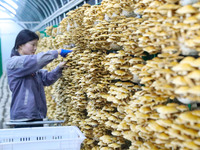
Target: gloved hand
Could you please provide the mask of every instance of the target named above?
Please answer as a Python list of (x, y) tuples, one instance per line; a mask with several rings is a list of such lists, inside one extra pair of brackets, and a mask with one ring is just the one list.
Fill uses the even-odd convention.
[(59, 54), (63, 57), (66, 57), (68, 53), (72, 52), (72, 50), (69, 50), (61, 49), (61, 53)]

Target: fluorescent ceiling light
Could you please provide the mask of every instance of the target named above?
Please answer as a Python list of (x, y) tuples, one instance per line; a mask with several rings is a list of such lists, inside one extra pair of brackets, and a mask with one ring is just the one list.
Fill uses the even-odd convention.
[[(4, 11), (5, 9), (0, 6), (0, 13), (1, 13), (0, 18), (11, 18), (11, 17), (14, 17), (14, 15), (10, 13), (10, 14), (6, 13), (6, 11)], [(4, 9), (4, 10), (3, 9)]]
[(10, 0), (3, 0), (6, 2), (14, 8), (17, 9), (18, 7), (18, 6), (14, 1)]
[(1, 5), (6, 8), (6, 9), (14, 14), (16, 14), (16, 11), (11, 7), (7, 4), (0, 1), (0, 5)]
[(6, 11), (6, 9), (4, 7), (0, 6), (0, 12), (1, 10)]

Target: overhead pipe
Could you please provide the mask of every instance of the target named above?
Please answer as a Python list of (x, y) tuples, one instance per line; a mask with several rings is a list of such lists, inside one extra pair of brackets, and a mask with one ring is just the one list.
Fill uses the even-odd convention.
[(45, 11), (44, 11), (40, 5), (38, 5), (31, 0), (27, 1), (32, 4), (31, 5), (35, 7), (37, 10), (39, 8), (42, 13), (43, 13), (44, 17), (42, 20), (44, 20), (47, 16), (48, 18), (48, 16)]
[(53, 20), (59, 16), (64, 13), (68, 10), (69, 10), (74, 7), (78, 5), (79, 4), (85, 0), (73, 0), (66, 4), (56, 11), (51, 15), (45, 19), (38, 25), (31, 30), (36, 31), (43, 27), (44, 25)]
[(53, 5), (52, 7), (52, 3), (51, 2), (53, 1), (49, 1), (49, 2), (45, 0), (42, 1), (48, 6), (47, 9), (49, 9), (50, 13), (50, 15), (55, 11)]
[(23, 0), (19, 1), (21, 2), (17, 1), (14, 2), (19, 6), (22, 7), (26, 6), (27, 7), (31, 10), (32, 10), (37, 14), (35, 15), (34, 13), (34, 15), (31, 13), (29, 14), (31, 18), (33, 18), (38, 21), (44, 20), (43, 19), (41, 15), (42, 14), (38, 12), (38, 8), (37, 10), (36, 8), (31, 6), (29, 2), (27, 3)]
[(52, 1), (50, 0), (50, 2), (53, 8), (53, 12), (54, 12), (59, 9), (59, 7), (56, 1)]
[(49, 10), (48, 5), (45, 6), (43, 2), (40, 1), (42, 0), (37, 0), (38, 3), (36, 4), (40, 4), (42, 7), (42, 11), (45, 11), (47, 15), (47, 17), (51, 15), (51, 12)]

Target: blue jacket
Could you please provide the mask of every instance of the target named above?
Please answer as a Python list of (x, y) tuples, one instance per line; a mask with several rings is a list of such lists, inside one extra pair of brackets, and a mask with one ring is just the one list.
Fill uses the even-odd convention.
[(12, 100), (10, 110), (10, 120), (18, 120), (25, 119), (23, 120), (36, 119), (42, 119), (46, 117), (47, 110), (45, 94), (44, 90), (44, 86), (48, 86), (54, 83), (62, 74), (62, 69), (58, 66), (50, 72), (46, 71), (48, 70), (41, 69), (53, 60), (58, 57), (58, 53), (55, 49), (54, 51), (42, 52), (35, 55), (30, 55), (14, 56), (10, 58), (7, 64), (7, 68), (8, 82), (10, 89), (12, 92)]

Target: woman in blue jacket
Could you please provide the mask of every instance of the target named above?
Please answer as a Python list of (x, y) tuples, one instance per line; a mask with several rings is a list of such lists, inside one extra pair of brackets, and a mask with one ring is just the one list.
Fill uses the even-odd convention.
[(46, 117), (47, 111), (46, 101), (44, 89), (44, 86), (48, 86), (52, 84), (60, 78), (62, 74), (62, 70), (65, 64), (65, 62), (60, 63), (56, 68), (49, 72), (43, 69), (42, 68), (52, 61), (57, 58), (59, 54), (64, 57), (66, 57), (67, 53), (72, 52), (69, 50), (54, 50), (46, 52), (42, 52), (37, 54), (35, 54), (37, 47), (37, 45), (39, 38), (35, 33), (29, 30), (23, 30), (17, 35), (14, 48), (12, 49), (11, 56), (7, 64), (7, 73), (9, 86), (12, 93), (12, 100), (10, 110), (10, 119), (16, 121), (29, 121), (42, 120)]

